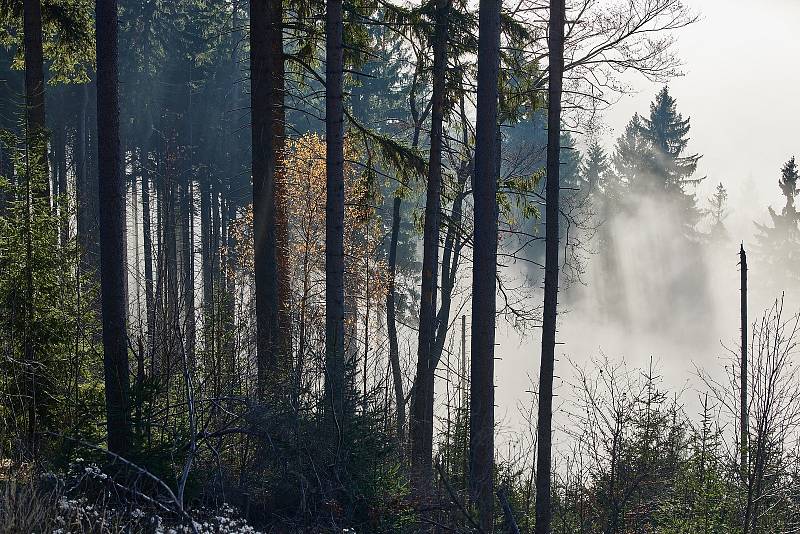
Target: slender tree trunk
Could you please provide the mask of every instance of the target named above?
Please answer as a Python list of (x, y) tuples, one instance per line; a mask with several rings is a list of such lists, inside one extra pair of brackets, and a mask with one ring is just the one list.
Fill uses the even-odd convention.
[(129, 452), (131, 445), (131, 426), (129, 398), (129, 372), (126, 325), (126, 307), (125, 182), (121, 167), (119, 116), (117, 33), (118, 19), (116, 0), (96, 0), (96, 37), (98, 105), (98, 162), (100, 205), (101, 289), (106, 404), (109, 451), (124, 455)]
[[(2, 146), (0, 146), (0, 177), (2, 177), (8, 181), (9, 185), (13, 185), (14, 182), (13, 177), (13, 166), (8, 156)], [(5, 215), (10, 194), (11, 188), (7, 189), (3, 188), (0, 191), (0, 217)]]
[(748, 372), (747, 349), (748, 336), (747, 301), (747, 262), (746, 253), (742, 244), (740, 247), (740, 260), (741, 286), (740, 290), (741, 308), (740, 314), (741, 330), (741, 361), (740, 384), (740, 418), (741, 454), (740, 463), (743, 473), (747, 473), (748, 463), (747, 446), (749, 429), (748, 414)]
[(147, 335), (148, 342), (147, 349), (151, 357), (154, 349), (155, 335), (155, 304), (153, 284), (153, 253), (151, 207), (150, 200), (150, 170), (148, 166), (148, 151), (140, 148), (140, 164), (142, 169), (141, 176), (142, 181), (141, 192), (143, 231), (144, 264), (145, 278), (145, 300)]
[(498, 117), (498, 80), (500, 57), (500, 24), (501, 0), (479, 0), (479, 34), (474, 195), (474, 248), (471, 353), (470, 461), (469, 473), (471, 497), (477, 508), (479, 523), (484, 532), (493, 532), (494, 490), (493, 478), (494, 442), (494, 362), (498, 217), (497, 196), (498, 169), (496, 163), (499, 146), (497, 135)]
[(436, 314), (436, 302), (439, 226), (441, 203), (442, 128), (445, 108), (446, 91), (445, 80), (447, 64), (448, 19), (452, 0), (438, 0), (436, 6), (436, 25), (433, 48), (433, 84), (429, 164), (425, 214), (419, 333), (417, 366), (412, 401), (410, 423), (412, 485), (419, 499), (425, 499), (429, 493), (432, 475), (433, 410), (435, 369), (433, 365), (432, 354)]
[(275, 370), (278, 328), (278, 293), (275, 221), (275, 165), (273, 125), (274, 74), (272, 70), (274, 63), (271, 37), (276, 31), (280, 35), (280, 21), (275, 19), (274, 3), (266, 0), (250, 0), (250, 62), (251, 84), (252, 154), (254, 246), (257, 362), (258, 372), (258, 396), (266, 394), (267, 384)]
[(552, 408), (554, 364), (555, 356), (559, 258), (559, 191), (561, 95), (562, 91), (565, 9), (565, 0), (551, 0), (550, 7), (549, 36), (548, 135), (546, 173), (546, 239), (544, 303), (537, 436), (536, 534), (549, 534), (551, 530)]
[(402, 371), (400, 363), (398, 337), (396, 323), (396, 293), (395, 284), (397, 257), (397, 251), (401, 218), (401, 206), (402, 200), (400, 196), (395, 196), (393, 203), (393, 211), (388, 263), (388, 286), (386, 299), (387, 321), (387, 331), (389, 342), (389, 354), (394, 387), (396, 411), (396, 427), (397, 437), (401, 450), (405, 441), (405, 401)]
[(441, 280), (439, 284), (441, 288), (441, 303), (437, 314), (433, 346), (431, 353), (434, 362), (433, 367), (437, 367), (443, 353), (449, 327), (449, 320), (452, 302), (452, 295), (455, 285), (461, 249), (463, 245), (462, 233), (463, 203), (465, 196), (464, 190), (468, 179), (472, 177), (472, 169), (468, 167), (460, 172), (455, 199), (454, 199), (443, 247), (441, 267)]
[(201, 240), (201, 255), (203, 287), (202, 293), (203, 305), (203, 342), (204, 350), (213, 363), (214, 335), (213, 327), (214, 305), (214, 290), (212, 253), (212, 221), (211, 208), (212, 198), (210, 176), (200, 182), (200, 218)]
[[(742, 482), (752, 484), (752, 479), (749, 478), (749, 460), (748, 447), (749, 425), (748, 394), (748, 372), (747, 349), (748, 336), (747, 301), (747, 263), (746, 252), (741, 244), (740, 249), (740, 304), (741, 350), (740, 373), (740, 473)], [(743, 532), (747, 533), (750, 527), (752, 511), (752, 488), (747, 488), (748, 496), (743, 521)]]
[[(326, 228), (326, 250), (325, 254), (326, 274), (325, 292), (326, 296), (326, 354), (325, 399), (332, 449), (338, 452), (345, 415), (344, 286), (344, 134), (343, 87), (344, 58), (343, 53), (343, 0), (328, 0), (326, 14)], [(333, 460), (338, 463), (339, 457)]]
[(221, 238), (227, 251), (224, 267), (225, 275), (222, 281), (225, 288), (223, 323), (223, 336), (225, 340), (224, 354), (227, 359), (227, 364), (232, 373), (236, 371), (236, 348), (235, 331), (236, 319), (235, 315), (236, 307), (236, 288), (237, 248), (238, 244), (235, 232), (231, 232), (231, 228), (237, 217), (237, 207), (231, 193), (231, 188), (229, 184), (227, 192), (227, 198), (222, 198), (224, 211), (221, 215)]
[(55, 140), (54, 150), (56, 157), (57, 181), (58, 195), (56, 198), (56, 205), (58, 209), (59, 233), (60, 242), (62, 247), (66, 246), (69, 240), (69, 219), (68, 210), (69, 202), (67, 180), (67, 131), (63, 113), (60, 112), (57, 136)]
[(193, 190), (191, 180), (187, 178), (181, 185), (179, 217), (180, 241), (181, 249), (180, 253), (182, 292), (183, 296), (183, 331), (185, 342), (186, 357), (191, 369), (195, 363), (196, 322), (195, 314), (193, 232)]

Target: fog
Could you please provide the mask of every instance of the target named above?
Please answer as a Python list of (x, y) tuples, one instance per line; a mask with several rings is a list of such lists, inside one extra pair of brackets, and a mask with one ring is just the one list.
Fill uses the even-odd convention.
[[(796, 288), (758, 259), (755, 222), (769, 222), (768, 205), (779, 211), (784, 202), (777, 185), (781, 165), (800, 150), (795, 129), (800, 120), (800, 104), (795, 91), (800, 82), (800, 70), (790, 67), (800, 55), (800, 40), (793, 38), (800, 15), (800, 2), (777, 0), (754, 3), (741, 0), (706, 0), (687, 3), (701, 16), (698, 22), (678, 32), (678, 48), (684, 75), (669, 82), (670, 93), (676, 98), (680, 113), (692, 120), (688, 152), (703, 154), (695, 176), (706, 177), (694, 191), (701, 209), (719, 182), (728, 189), (727, 241), (693, 246), (677, 238), (674, 216), (645, 199), (635, 215), (616, 219), (611, 225), (618, 272), (610, 279), (599, 265), (599, 255), (590, 253), (583, 282), (561, 291), (557, 339), (556, 392), (563, 403), (569, 395), (574, 365), (585, 365), (603, 354), (613, 360), (624, 359), (631, 368), (646, 367), (652, 359), (668, 390), (680, 393), (690, 415), (699, 409), (699, 395), (704, 389), (697, 370), (719, 377), (727, 358), (739, 345), (739, 243), (743, 243), (749, 254), (749, 313), (751, 323), (784, 292), (787, 313), (800, 311)], [(519, 412), (520, 404), (529, 403), (537, 381), (540, 352), (538, 329), (523, 336), (507, 325), (499, 326), (496, 372), (498, 417), (512, 431), (525, 423)], [(627, 79), (630, 91), (602, 113), (600, 141), (608, 154), (633, 113), (645, 113), (660, 85), (635, 76)], [(617, 301), (610, 309), (607, 304), (612, 297)], [(586, 136), (577, 139), (585, 146)]]

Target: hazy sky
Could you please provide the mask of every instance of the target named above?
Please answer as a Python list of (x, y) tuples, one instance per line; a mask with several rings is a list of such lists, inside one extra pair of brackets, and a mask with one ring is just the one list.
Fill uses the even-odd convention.
[[(686, 117), (691, 116), (690, 150), (703, 154), (697, 174), (709, 176), (699, 195), (704, 199), (713, 186), (721, 181), (729, 188), (731, 206), (740, 211), (731, 215), (737, 227), (751, 216), (741, 213), (745, 206), (754, 207), (753, 216), (766, 217), (765, 203), (776, 205), (780, 194), (776, 184), (780, 166), (792, 155), (800, 155), (800, 0), (685, 0), (685, 4), (701, 16), (701, 20), (677, 33), (677, 49), (683, 64), (684, 76), (669, 82), (671, 92), (678, 101), (678, 110)], [(625, 97), (605, 114), (605, 121), (613, 130), (606, 142), (608, 150), (634, 112), (648, 114), (649, 104), (659, 87), (637, 76), (629, 82), (639, 90), (638, 94)], [(747, 224), (740, 230), (752, 232), (752, 224)]]

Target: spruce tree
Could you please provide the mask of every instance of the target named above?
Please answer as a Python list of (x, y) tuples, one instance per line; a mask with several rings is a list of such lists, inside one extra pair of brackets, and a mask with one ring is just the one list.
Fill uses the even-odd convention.
[(608, 157), (604, 150), (595, 139), (590, 144), (583, 162), (581, 173), (586, 194), (594, 194), (604, 187), (609, 169)]
[(756, 223), (758, 246), (761, 258), (769, 264), (785, 273), (788, 278), (797, 278), (796, 272), (792, 267), (800, 257), (800, 229), (798, 225), (800, 217), (794, 204), (795, 197), (800, 191), (798, 187), (798, 179), (800, 175), (793, 156), (781, 169), (781, 175), (778, 181), (778, 185), (786, 200), (785, 204), (779, 215), (772, 207), (768, 207), (772, 226)]
[(651, 144), (653, 159), (652, 164), (652, 177), (657, 187), (669, 191), (678, 191), (683, 194), (687, 185), (695, 184), (700, 181), (692, 178), (701, 156), (696, 154), (684, 155), (689, 140), (688, 135), (690, 128), (690, 119), (683, 119), (682, 115), (677, 112), (675, 99), (670, 96), (666, 85), (656, 96), (650, 107), (650, 117), (642, 120), (642, 134)]
[(612, 160), (615, 171), (620, 180), (633, 190), (640, 191), (646, 191), (650, 184), (648, 171), (651, 166), (652, 154), (648, 141), (644, 134), (642, 118), (636, 113), (631, 119), (626, 126), (624, 133), (617, 140)]
[(685, 226), (684, 233), (690, 236), (694, 234), (694, 228), (700, 218), (700, 212), (697, 208), (695, 194), (687, 192), (687, 187), (697, 185), (702, 179), (693, 178), (699, 160), (701, 156), (697, 154), (684, 155), (689, 141), (690, 119), (685, 119), (677, 112), (675, 99), (670, 96), (666, 85), (656, 96), (650, 107), (650, 117), (642, 121), (643, 134), (650, 144), (651, 152), (649, 175), (654, 190), (666, 193), (666, 198), (675, 203)]
[(728, 194), (726, 189), (721, 182), (716, 187), (713, 195), (708, 200), (708, 207), (705, 212), (710, 219), (711, 226), (710, 231), (710, 236), (713, 241), (724, 241), (728, 239), (728, 233), (723, 222), (728, 213), (727, 206)]

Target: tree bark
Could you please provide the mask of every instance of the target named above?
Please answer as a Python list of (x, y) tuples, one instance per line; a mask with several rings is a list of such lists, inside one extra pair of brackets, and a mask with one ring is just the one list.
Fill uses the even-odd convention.
[(400, 364), (399, 349), (396, 321), (396, 293), (395, 284), (397, 257), (397, 250), (401, 217), (401, 206), (402, 200), (400, 196), (394, 196), (392, 222), (388, 261), (388, 285), (386, 299), (387, 321), (387, 331), (389, 342), (389, 354), (394, 388), (396, 411), (396, 431), (401, 450), (405, 441), (405, 401), (402, 371)]
[(148, 166), (148, 151), (140, 148), (140, 164), (142, 169), (141, 176), (142, 181), (141, 192), (142, 213), (145, 284), (145, 299), (148, 352), (152, 357), (155, 339), (155, 306), (153, 284), (153, 252), (150, 195), (150, 182), (149, 178), (150, 170)]
[(67, 209), (69, 205), (67, 178), (67, 130), (63, 113), (60, 113), (53, 147), (56, 160), (55, 164), (57, 179), (57, 195), (54, 205), (58, 208), (59, 236), (61, 246), (64, 247), (68, 244), (69, 238), (69, 218)]
[(436, 316), (437, 268), (438, 262), (441, 196), (442, 130), (445, 108), (446, 90), (445, 81), (447, 62), (448, 17), (452, 0), (438, 0), (436, 6), (436, 25), (433, 47), (433, 84), (428, 182), (427, 186), (423, 243), (423, 256), (417, 366), (412, 401), (410, 422), (412, 487), (420, 500), (428, 495), (432, 478), (433, 415), (435, 370), (432, 354)]
[(129, 369), (127, 349), (126, 317), (127, 313), (126, 301), (125, 186), (121, 165), (119, 119), (117, 23), (117, 0), (96, 0), (96, 25), (98, 140), (98, 166), (100, 203), (101, 290), (106, 406), (109, 450), (120, 455), (126, 455), (131, 449), (131, 426), (129, 396)]
[(273, 114), (272, 123), (273, 140), (272, 145), (275, 162), (274, 192), (275, 214), (275, 233), (277, 262), (278, 326), (277, 353), (279, 369), (282, 380), (287, 380), (290, 372), (292, 343), (291, 332), (291, 282), (289, 268), (289, 227), (287, 205), (287, 187), (283, 165), (286, 140), (285, 128), (286, 124), (285, 91), (285, 68), (283, 44), (283, 2), (269, 2), (270, 18), (275, 23), (268, 34), (271, 49), (270, 58), (272, 65), (270, 70), (273, 78), (272, 107)]
[(493, 477), (494, 443), (494, 362), (498, 218), (497, 195), (498, 170), (496, 164), (499, 145), (497, 136), (498, 114), (498, 79), (500, 59), (500, 24), (501, 0), (479, 0), (479, 31), (474, 198), (474, 254), (472, 299), (470, 408), (470, 454), (469, 481), (471, 498), (478, 511), (478, 521), (483, 531), (488, 533), (493, 531), (494, 491)]
[(549, 38), (548, 135), (546, 173), (546, 234), (544, 307), (540, 372), (537, 441), (536, 518), (535, 534), (549, 534), (551, 530), (552, 407), (554, 365), (555, 356), (559, 260), (559, 205), (560, 129), (562, 82), (564, 63), (563, 53), (564, 47), (565, 0), (550, 0)]
[(337, 451), (345, 416), (344, 285), (344, 125), (343, 94), (344, 49), (343, 38), (343, 0), (328, 0), (326, 14), (326, 92), (325, 96), (326, 116), (326, 239), (325, 263), (326, 275), (325, 291), (326, 301), (326, 353), (325, 398), (328, 424), (333, 448)]
[(213, 351), (214, 347), (214, 331), (213, 327), (214, 307), (214, 286), (212, 253), (212, 198), (210, 176), (200, 181), (200, 214), (202, 278), (203, 282), (202, 296), (203, 302), (203, 343), (204, 349), (212, 362), (214, 361)]
[(195, 315), (193, 233), (193, 192), (191, 179), (187, 178), (181, 182), (179, 215), (181, 282), (183, 299), (183, 331), (185, 342), (186, 359), (191, 367), (195, 365), (196, 320)]
[[(35, 164), (44, 177), (49, 176), (47, 157), (47, 136), (45, 118), (45, 89), (41, 5), (40, 0), (23, 0), (24, 57), (25, 65), (26, 137), (27, 145), (33, 156)], [(33, 190), (35, 197), (40, 200), (47, 197), (47, 190)]]
[(275, 167), (273, 123), (274, 80), (272, 53), (272, 33), (280, 31), (280, 21), (275, 20), (274, 2), (263, 0), (250, 0), (250, 52), (252, 152), (254, 261), (255, 271), (256, 336), (258, 378), (258, 395), (262, 397), (266, 394), (267, 382), (275, 372), (278, 328), (278, 293), (275, 221)]

